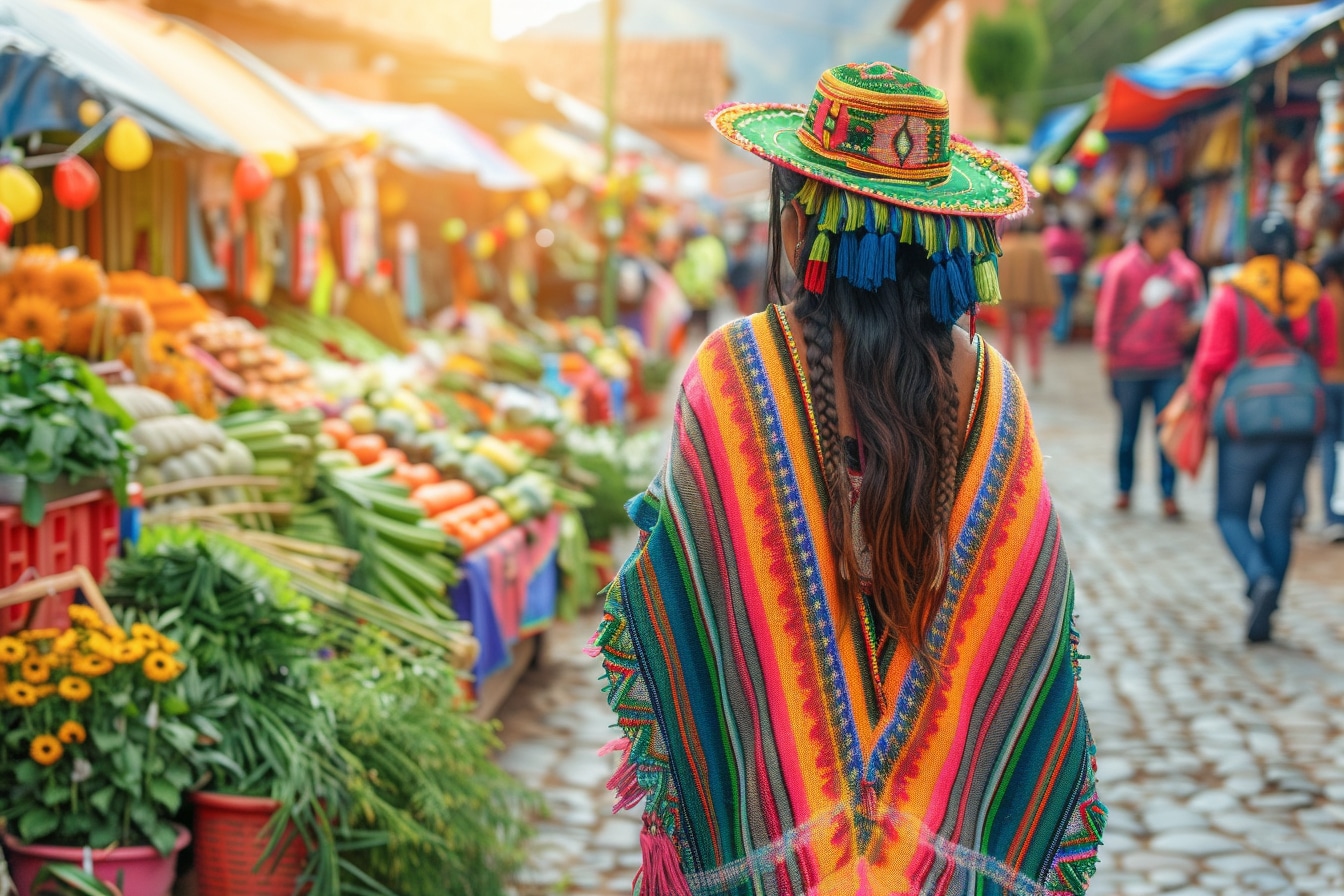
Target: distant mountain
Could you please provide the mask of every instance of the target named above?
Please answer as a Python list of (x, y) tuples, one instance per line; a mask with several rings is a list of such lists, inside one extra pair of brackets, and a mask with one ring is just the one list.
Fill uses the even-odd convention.
[[(906, 38), (890, 29), (900, 3), (863, 0), (690, 0), (621, 0), (620, 34), (645, 38), (717, 37), (725, 42), (734, 83), (730, 97), (746, 101), (807, 102), (821, 70), (843, 62), (880, 60), (900, 65), (907, 61)], [(522, 34), (520, 38), (600, 38), (602, 31), (601, 3), (595, 2)]]

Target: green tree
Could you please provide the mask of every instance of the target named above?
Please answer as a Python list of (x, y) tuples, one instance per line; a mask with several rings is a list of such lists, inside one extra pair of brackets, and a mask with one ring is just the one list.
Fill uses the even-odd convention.
[(981, 12), (973, 23), (966, 50), (965, 65), (973, 87), (977, 94), (989, 103), (996, 127), (998, 139), (1003, 139), (1010, 121), (1028, 109), (1040, 84), (1050, 58), (1050, 47), (1044, 24), (1035, 9), (1014, 2), (999, 18), (991, 18)]

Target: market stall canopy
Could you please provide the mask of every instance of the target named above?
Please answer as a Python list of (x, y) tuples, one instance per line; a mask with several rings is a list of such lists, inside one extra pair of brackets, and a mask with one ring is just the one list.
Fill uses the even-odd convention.
[(1028, 166), (1042, 163), (1052, 165), (1060, 162), (1073, 146), (1096, 112), (1099, 98), (1094, 97), (1089, 100), (1049, 110), (1041, 119), (1033, 133), (1028, 145)]
[(1317, 33), (1344, 19), (1344, 0), (1323, 0), (1313, 4), (1239, 10), (1191, 33), (1137, 63), (1119, 67), (1108, 76), (1100, 119), (1101, 126), (1107, 133), (1148, 132), (1217, 90), (1236, 84), (1257, 69), (1281, 60)]
[[(606, 123), (606, 115), (602, 110), (570, 94), (536, 79), (530, 79), (527, 88), (539, 101), (553, 105), (567, 121), (571, 129), (590, 139), (597, 140), (601, 139)], [(614, 145), (617, 152), (645, 155), (668, 155), (667, 149), (653, 139), (626, 125), (618, 124), (613, 133)]]
[(223, 52), (209, 37), (187, 23), (142, 8), (114, 2), (92, 2), (88, 0), (47, 0), (51, 5), (66, 12), (152, 70), (247, 152), (305, 150), (332, 144), (333, 136), (227, 53)]
[(298, 88), (304, 95), (302, 106), (327, 129), (340, 132), (375, 133), (387, 148), (389, 160), (405, 170), (421, 174), (460, 173), (474, 175), (483, 188), (500, 191), (518, 191), (537, 186), (537, 179), (512, 159), (489, 137), (453, 114), (433, 104), (406, 104), (363, 100), (332, 92), (319, 92)]
[(120, 107), (130, 112), (155, 138), (219, 152), (239, 154), (240, 145), (164, 80), (126, 51), (65, 10), (31, 0), (0, 0), (0, 135), (20, 135), (44, 131), (84, 131), (77, 109), (84, 99), (96, 99), (109, 109)]
[(592, 145), (570, 134), (545, 124), (532, 124), (506, 139), (504, 146), (509, 155), (543, 184), (549, 185), (568, 178), (582, 184), (590, 182), (601, 172), (603, 161), (600, 152)]

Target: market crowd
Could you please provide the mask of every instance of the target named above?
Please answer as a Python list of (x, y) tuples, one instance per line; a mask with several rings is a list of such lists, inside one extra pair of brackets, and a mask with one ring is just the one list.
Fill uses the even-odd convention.
[[(1244, 263), (1204, 269), (1186, 254), (1187, 220), (1175, 206), (1159, 202), (1122, 219), (1095, 213), (1085, 202), (1055, 195), (1040, 214), (1010, 224), (1003, 238), (1001, 285), (1004, 301), (991, 321), (1001, 326), (997, 340), (1011, 361), (1017, 343), (1026, 342), (1024, 378), (1037, 385), (1043, 380), (1041, 342), (1048, 331), (1058, 343), (1089, 336), (1107, 380), (1118, 423), (1114, 509), (1129, 513), (1135, 484), (1135, 452), (1147, 406), (1158, 429), (1160, 498), (1166, 519), (1181, 520), (1177, 474), (1199, 472), (1207, 438), (1217, 442), (1216, 525), (1246, 579), (1248, 641), (1261, 642), (1272, 638), (1271, 620), (1288, 574), (1294, 534), (1318, 505), (1325, 521), (1318, 537), (1344, 545), (1344, 478), (1338, 475), (1344, 436), (1344, 243), (1318, 240), (1299, 226), (1302, 219), (1292, 208), (1267, 211), (1246, 222)], [(1306, 488), (1312, 458), (1320, 464), (1320, 489)]]

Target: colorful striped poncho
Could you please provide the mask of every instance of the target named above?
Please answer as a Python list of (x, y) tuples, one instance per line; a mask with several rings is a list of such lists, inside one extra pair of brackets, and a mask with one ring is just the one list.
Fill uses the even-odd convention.
[(825, 486), (804, 366), (781, 311), (771, 309), (718, 330), (701, 348), (682, 386), (669, 459), (660, 477), (630, 507), (644, 535), (607, 593), (604, 618), (589, 651), (603, 657), (609, 701), (626, 736), (608, 746), (624, 755), (612, 782), (618, 810), (642, 805), (644, 865), (636, 889), (644, 896), (693, 893), (839, 896), (905, 894), (1051, 896), (1082, 893), (1095, 866), (1106, 811), (1095, 794), (1092, 742), (1078, 694), (1072, 582), (1023, 391), (1002, 357), (979, 341), (981, 389), (960, 466), (949, 587), (928, 639), (942, 667), (935, 674), (888, 638), (884, 650), (869, 650), (871, 626), (839, 595), (825, 520)]

